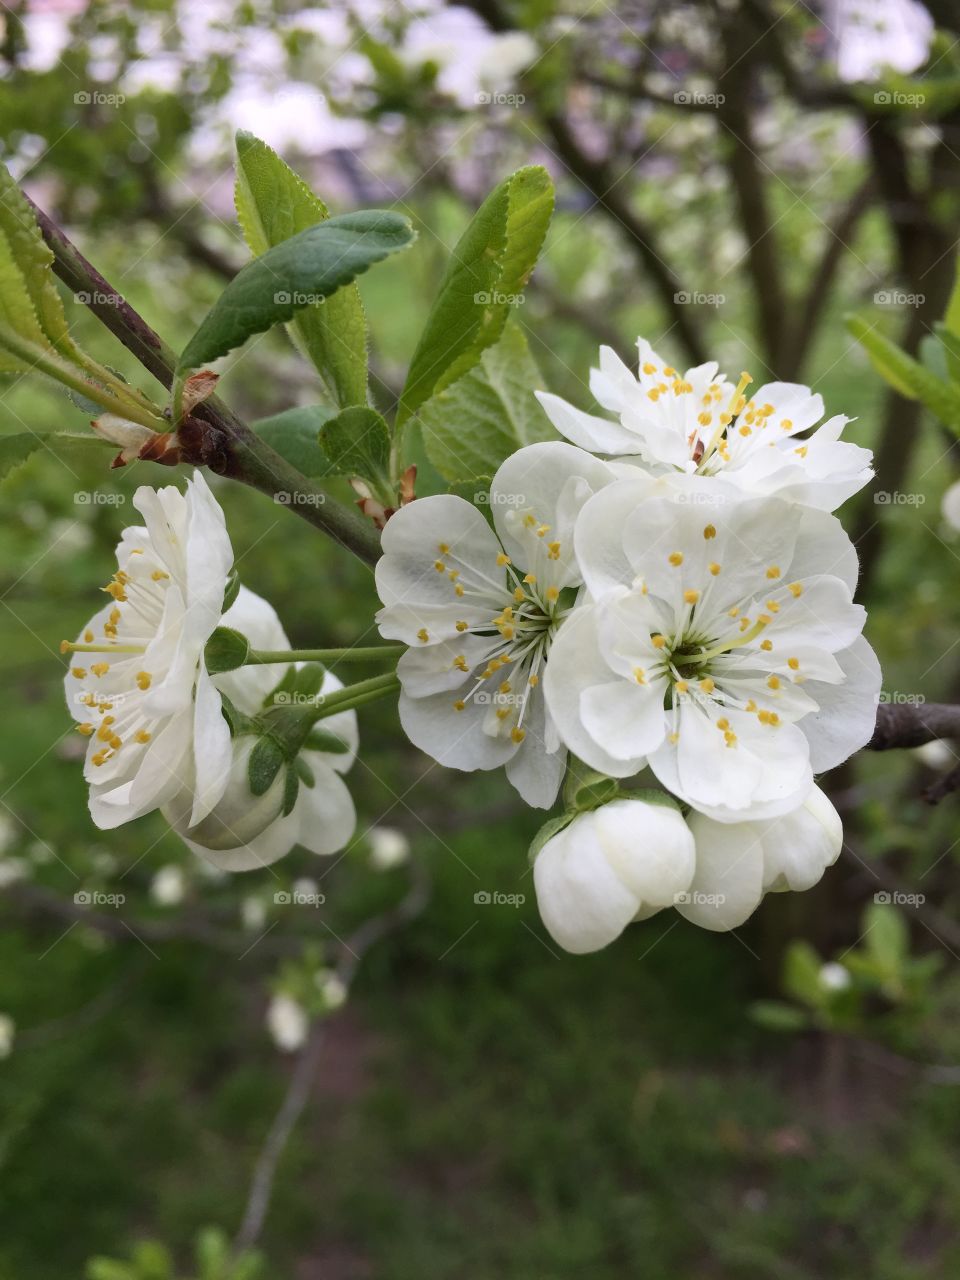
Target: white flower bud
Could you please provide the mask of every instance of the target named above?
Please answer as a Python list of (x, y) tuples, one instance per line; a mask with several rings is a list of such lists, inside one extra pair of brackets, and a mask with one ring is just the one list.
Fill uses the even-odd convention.
[(183, 869), (175, 864), (169, 864), (160, 868), (152, 879), (150, 886), (150, 896), (159, 906), (176, 906), (183, 900), (185, 889), (185, 880)]
[(120, 446), (122, 459), (125, 463), (137, 458), (143, 445), (153, 438), (156, 433), (147, 427), (127, 420), (117, 415), (105, 413), (91, 423), (95, 433), (108, 442)]
[(960, 482), (956, 482), (947, 489), (942, 498), (941, 513), (944, 520), (954, 531), (960, 531)]
[(309, 1018), (302, 1005), (292, 997), (282, 992), (272, 997), (268, 1007), (266, 1017), (268, 1029), (277, 1047), (286, 1052), (293, 1052), (302, 1047), (306, 1040), (309, 1030)]
[(849, 970), (842, 964), (835, 962), (830, 962), (822, 966), (818, 975), (819, 984), (825, 991), (836, 992), (848, 989), (851, 984), (851, 976)]
[(545, 925), (557, 944), (576, 954), (597, 950), (613, 941), (631, 921), (670, 905), (688, 888), (696, 865), (694, 839), (678, 810), (669, 803), (623, 798), (580, 815), (544, 845), (533, 866), (539, 909)]
[(395, 828), (376, 826), (369, 830), (368, 835), (371, 851), (370, 861), (376, 870), (385, 871), (401, 865), (408, 859), (410, 852), (410, 844), (404, 833)]
[(319, 970), (315, 976), (315, 983), (323, 999), (328, 1012), (332, 1012), (340, 1008), (345, 1003), (348, 993), (347, 988), (342, 979), (333, 970)]
[(170, 805), (164, 812), (178, 833), (191, 843), (213, 851), (229, 850), (248, 845), (281, 817), (283, 803), (286, 771), (282, 766), (274, 780), (262, 796), (254, 796), (250, 789), (248, 774), (249, 759), (258, 741), (255, 735), (247, 734), (233, 740), (233, 756), (225, 789), (209, 814), (193, 827), (186, 827)]
[(10, 1055), (12, 1051), (15, 1034), (15, 1022), (9, 1015), (0, 1013), (0, 1059), (4, 1059)]

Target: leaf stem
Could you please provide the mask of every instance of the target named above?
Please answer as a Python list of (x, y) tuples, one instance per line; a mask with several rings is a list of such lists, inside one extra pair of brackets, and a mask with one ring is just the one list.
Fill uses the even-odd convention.
[(390, 695), (400, 690), (400, 681), (394, 672), (358, 682), (345, 688), (323, 696), (323, 700), (318, 705), (312, 720), (313, 724), (319, 720)]
[(398, 644), (363, 647), (327, 648), (271, 651), (267, 650), (251, 650), (246, 659), (244, 665), (260, 665), (288, 663), (296, 661), (330, 663), (340, 660), (357, 661), (376, 661), (382, 658), (392, 658), (400, 655), (404, 650), (405, 646)]

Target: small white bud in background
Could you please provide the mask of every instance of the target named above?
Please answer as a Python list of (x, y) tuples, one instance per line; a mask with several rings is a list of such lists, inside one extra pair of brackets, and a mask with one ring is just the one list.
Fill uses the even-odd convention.
[(0, 1060), (10, 1056), (12, 1051), (15, 1034), (15, 1022), (9, 1015), (0, 1013)]
[(120, 446), (121, 451), (119, 457), (124, 464), (137, 458), (143, 445), (153, 438), (156, 433), (143, 425), (131, 422), (117, 415), (105, 413), (91, 423), (96, 434), (108, 442)]
[(150, 896), (157, 905), (168, 907), (175, 906), (182, 902), (185, 892), (185, 877), (181, 867), (174, 864), (169, 864), (160, 868), (154, 876), (150, 885)]
[(849, 970), (843, 965), (837, 962), (829, 962), (822, 966), (818, 975), (819, 984), (826, 991), (837, 992), (848, 989), (851, 983), (851, 976)]
[(241, 905), (241, 917), (244, 928), (252, 932), (262, 929), (265, 925), (267, 912), (265, 902), (257, 896), (250, 895), (244, 898)]
[(410, 844), (405, 834), (396, 828), (381, 826), (375, 826), (370, 829), (367, 836), (370, 846), (370, 863), (377, 871), (385, 871), (404, 864), (410, 856)]
[(348, 993), (347, 987), (339, 976), (333, 970), (319, 970), (315, 976), (315, 983), (324, 1000), (327, 1010), (331, 1012), (337, 1010), (345, 1003)]
[(293, 1052), (302, 1047), (306, 1040), (309, 1030), (309, 1019), (305, 1010), (294, 998), (282, 992), (273, 996), (267, 1009), (266, 1020), (268, 1029), (277, 1047), (285, 1052)]

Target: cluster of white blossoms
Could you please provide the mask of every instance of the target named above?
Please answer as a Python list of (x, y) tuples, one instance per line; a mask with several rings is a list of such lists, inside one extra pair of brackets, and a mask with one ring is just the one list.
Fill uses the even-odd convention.
[(492, 526), (475, 506), (455, 495), (424, 498), (400, 510), (386, 525), (377, 576), (380, 633), (410, 646), (399, 665), (402, 723), (411, 740), (442, 764), (466, 770), (506, 767), (507, 776), (529, 805), (552, 806), (566, 775), (628, 779), (649, 770), (662, 792), (620, 790), (616, 798), (580, 811), (575, 800), (536, 853), (534, 874), (541, 914), (553, 938), (570, 951), (590, 951), (611, 942), (630, 923), (671, 905), (701, 927), (729, 930), (746, 920), (767, 891), (810, 888), (841, 852), (842, 823), (813, 776), (839, 764), (870, 740), (880, 687), (879, 664), (862, 634), (866, 613), (853, 599), (858, 570), (855, 550), (832, 510), (871, 479), (870, 452), (839, 439), (847, 418), (833, 417), (807, 436), (824, 415), (822, 399), (804, 386), (772, 382), (751, 395), (748, 374), (731, 384), (712, 363), (679, 374), (641, 340), (636, 378), (608, 348), (591, 378), (591, 393), (618, 421), (586, 413), (549, 394), (539, 398), (555, 426), (572, 442), (528, 445), (503, 462), (488, 491)]
[[(290, 645), (274, 609), (265, 600), (241, 586), (225, 609), (232, 579), (233, 554), (222, 511), (199, 472), (187, 483), (185, 495), (174, 487), (137, 489), (133, 500), (145, 524), (125, 529), (117, 551), (118, 569), (104, 589), (110, 600), (83, 628), (76, 642), (62, 646), (71, 656), (65, 683), (67, 703), (81, 733), (89, 738), (84, 769), (92, 818), (98, 827), (109, 830), (159, 809), (190, 848), (222, 870), (242, 871), (273, 863), (298, 843), (321, 855), (343, 849), (355, 827), (354, 803), (340, 775), (352, 765), (358, 744), (355, 712), (346, 710), (324, 721), (343, 750), (303, 750), (297, 758), (295, 788), (282, 768), (262, 796), (250, 793), (248, 761), (258, 739), (251, 731), (233, 734), (223, 707), (226, 698), (235, 716), (253, 716), (262, 709), (282, 674), (276, 667), (251, 665), (213, 675), (206, 668), (205, 647), (218, 626), (241, 632), (253, 648), (289, 651)], [(334, 676), (325, 673), (321, 693), (342, 687)]]

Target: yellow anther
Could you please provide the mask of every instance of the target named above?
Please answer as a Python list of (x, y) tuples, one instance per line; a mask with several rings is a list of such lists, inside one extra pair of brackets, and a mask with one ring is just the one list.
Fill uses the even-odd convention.
[(514, 591), (513, 596), (514, 600), (518, 603), (521, 603), (527, 597), (522, 587), (517, 586)]
[(684, 600), (687, 604), (694, 605), (699, 601), (700, 595), (700, 591), (689, 589), (684, 592)]
[(744, 437), (749, 436), (752, 432), (752, 428), (748, 425), (743, 425), (738, 428), (739, 434)]
[(791, 657), (787, 659), (787, 664), (790, 669), (795, 671), (799, 669), (799, 660), (795, 657)]
[(778, 690), (782, 684), (776, 675), (771, 675), (767, 681), (767, 687), (773, 690)]
[(766, 603), (766, 607), (774, 614), (779, 612), (780, 606), (778, 602), (773, 600), (768, 600)]
[(441, 574), (445, 572), (446, 567), (443, 561), (438, 560), (434, 562), (434, 567), (435, 571)]
[(84, 639), (85, 643), (92, 643), (94, 639), (94, 635), (93, 631), (88, 629), (84, 634)]
[(729, 721), (726, 717), (722, 717), (716, 721), (716, 727), (722, 731), (727, 731), (729, 728)]
[(454, 710), (460, 712), (465, 709), (465, 702), (462, 700), (458, 700), (453, 703)]
[(123, 585), (118, 581), (112, 581), (105, 586), (102, 590), (113, 597), (117, 601), (122, 602), (128, 600)]
[(550, 586), (547, 590), (545, 594), (548, 601), (555, 602), (559, 596), (559, 589), (555, 586)]
[(444, 555), (448, 553), (450, 549), (448, 544), (442, 542), (438, 545), (438, 549), (441, 555)]
[(524, 517), (523, 524), (530, 529), (537, 525), (537, 518), (531, 513), (527, 513)]
[(498, 567), (503, 567), (511, 563), (510, 557), (506, 553), (500, 552), (496, 558), (496, 563)]
[(466, 621), (460, 620), (455, 623), (455, 627), (457, 631), (461, 633), (467, 631), (469, 625)]
[[(770, 617), (762, 613), (758, 618), (758, 625), (762, 627), (769, 625), (772, 620)], [(769, 608), (769, 601), (768, 606)]]
[(775, 726), (780, 723), (780, 719), (777, 713), (764, 709), (760, 709), (757, 713), (758, 720), (763, 724), (771, 726)]
[(776, 565), (770, 565), (766, 571), (766, 576), (768, 579), (775, 580), (781, 576), (781, 569)]
[(788, 419), (783, 419), (780, 424), (782, 429), (786, 431), (792, 430), (793, 426), (792, 420)]
[(91, 759), (92, 764), (96, 767), (101, 767), (110, 757), (112, 753), (108, 750), (104, 749), (93, 755)]
[(768, 639), (766, 639), (761, 642), (760, 648), (765, 651), (771, 651), (773, 647), (772, 642)]
[(91, 736), (94, 731), (94, 724), (86, 722), (76, 726), (78, 732), (85, 736)]
[(427, 643), (429, 640), (429, 634), (426, 628), (421, 628), (417, 633), (417, 638), (423, 643)]
[(808, 450), (807, 446), (803, 445), (795, 449), (794, 452), (802, 458), (806, 457)]
[(106, 674), (110, 669), (109, 663), (104, 662), (99, 662), (91, 665), (90, 669), (93, 674), (99, 678)]
[(633, 674), (637, 684), (642, 685), (646, 684), (646, 677), (644, 669), (636, 666), (633, 670)]
[(676, 551), (668, 556), (669, 563), (676, 568), (682, 565), (684, 557), (682, 552)]
[(676, 692), (682, 695), (688, 693), (689, 685), (687, 681), (682, 679), (675, 682), (675, 688)]
[(511, 685), (509, 681), (504, 681), (499, 688), (499, 693), (505, 695), (511, 693)]
[(709, 524), (703, 528), (703, 536), (706, 541), (716, 537), (716, 529), (713, 524)]
[(109, 743), (114, 733), (107, 722), (102, 722), (96, 733), (96, 738), (100, 741)]
[(799, 582), (795, 582), (789, 585), (788, 589), (792, 595), (796, 598), (801, 595), (803, 590), (802, 586)]
[(648, 361), (643, 364), (642, 368), (642, 372), (647, 375), (651, 375), (657, 372), (657, 368), (656, 365)]
[(702, 692), (709, 694), (713, 692), (715, 688), (715, 683), (713, 679), (709, 677), (706, 677), (699, 682), (699, 687)]
[(730, 618), (735, 618), (739, 615), (739, 610), (736, 606), (727, 611)]
[(87, 674), (86, 669), (81, 667), (75, 667), (71, 669), (71, 675), (75, 678), (80, 679), (84, 679)]
[(721, 571), (721, 565), (716, 562), (711, 562), (709, 566), (709, 571), (713, 576), (717, 576)]
[(663, 371), (664, 376), (673, 378), (677, 376), (676, 371), (673, 367), (669, 366), (664, 366)]
[(679, 735), (677, 732), (673, 732), (668, 735), (668, 740), (671, 745), (676, 745), (679, 740)]
[(647, 392), (647, 396), (651, 401), (656, 402), (659, 398), (659, 391), (654, 388)]
[(746, 616), (740, 619), (739, 627), (741, 632), (744, 632), (749, 629), (750, 625), (751, 625), (749, 617)]
[(517, 744), (522, 743), (526, 735), (525, 730), (519, 727), (514, 727), (511, 731), (510, 735), (513, 742)]
[(134, 741), (139, 744), (144, 744), (150, 741), (152, 735), (147, 731), (141, 729), (136, 732), (134, 736)]
[(544, 538), (546, 534), (550, 532), (550, 526), (545, 524), (541, 524), (537, 530), (537, 537)]
[(507, 708), (498, 708), (495, 713), (497, 719), (502, 721), (511, 715), (511, 709)]
[(555, 541), (548, 544), (548, 558), (555, 561), (560, 558), (561, 544), (559, 541)]
[(651, 636), (651, 642), (656, 649), (662, 649), (666, 643), (665, 637), (661, 634), (656, 634)]
[(140, 690), (147, 690), (150, 686), (152, 682), (152, 676), (149, 672), (141, 671), (136, 674), (136, 683)]
[(724, 734), (725, 743), (728, 748), (731, 748), (735, 746), (737, 742), (737, 737), (735, 733), (731, 731), (726, 731)]
[(455, 657), (452, 667), (465, 673), (469, 673), (469, 667), (464, 656), (462, 654)]
[(528, 685), (531, 687), (536, 687), (539, 683), (539, 676), (536, 674), (530, 674), (528, 681)]
[(698, 423), (705, 427), (710, 426), (712, 421), (712, 415), (705, 411), (698, 414)]
[(156, 582), (167, 579), (171, 576), (163, 570), (158, 569), (151, 572), (151, 579)]
[(455, 593), (458, 598), (462, 598), (465, 593), (463, 586), (458, 583), (455, 586)]
[(523, 582), (528, 585), (535, 585), (537, 580), (535, 575), (531, 573), (527, 573), (523, 578)]
[(745, 709), (748, 713), (752, 713), (757, 711), (757, 706), (753, 699), (750, 699), (746, 705)]

